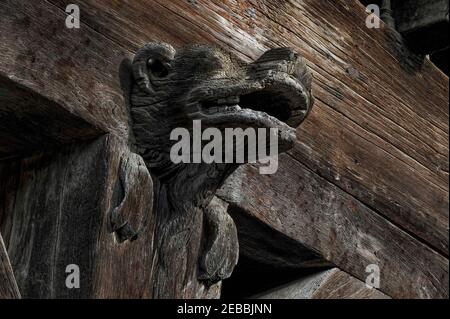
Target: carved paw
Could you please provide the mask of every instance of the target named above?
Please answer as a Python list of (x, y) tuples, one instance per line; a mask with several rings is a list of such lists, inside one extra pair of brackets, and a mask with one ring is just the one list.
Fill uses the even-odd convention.
[(210, 283), (214, 283), (230, 277), (238, 261), (239, 249), (237, 231), (234, 222), (227, 212), (227, 204), (215, 196), (205, 211), (205, 216), (204, 214), (206, 229), (205, 243), (203, 252), (200, 258), (200, 272), (199, 279)]

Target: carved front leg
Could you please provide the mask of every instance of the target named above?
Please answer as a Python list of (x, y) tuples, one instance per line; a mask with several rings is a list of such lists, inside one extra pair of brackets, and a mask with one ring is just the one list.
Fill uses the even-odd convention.
[(126, 240), (135, 240), (142, 225), (144, 216), (140, 215), (136, 213), (143, 201), (149, 202), (153, 202), (153, 191), (152, 180), (149, 172), (142, 157), (136, 154), (129, 152), (125, 152), (121, 158), (118, 181), (120, 192), (123, 197), (120, 203), (111, 213), (110, 217), (111, 227), (111, 231), (116, 233), (118, 241), (122, 242)]
[(200, 257), (200, 270), (199, 279), (210, 283), (214, 283), (230, 277), (238, 261), (239, 251), (239, 247), (236, 227), (233, 220), (227, 212), (228, 204), (219, 199), (215, 196), (204, 212), (205, 224), (205, 241), (203, 251)]

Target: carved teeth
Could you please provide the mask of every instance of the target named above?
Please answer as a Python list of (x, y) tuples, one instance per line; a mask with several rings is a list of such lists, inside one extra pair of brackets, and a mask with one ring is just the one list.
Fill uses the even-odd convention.
[(217, 100), (217, 105), (234, 105), (239, 103), (240, 101), (240, 100), (239, 96), (234, 96), (236, 97), (232, 97), (222, 98)]
[(239, 111), (241, 109), (239, 105), (234, 105), (232, 106), (219, 106), (207, 108), (202, 110), (203, 113), (206, 114), (225, 113), (230, 113)]

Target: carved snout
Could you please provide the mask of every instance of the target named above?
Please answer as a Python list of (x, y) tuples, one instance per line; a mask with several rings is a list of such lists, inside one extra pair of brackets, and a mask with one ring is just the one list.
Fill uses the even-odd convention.
[[(292, 127), (297, 127), (306, 117), (310, 111), (314, 102), (314, 99), (311, 92), (312, 76), (307, 66), (306, 60), (290, 48), (276, 48), (267, 51), (257, 60), (249, 65), (248, 74), (249, 81), (259, 83), (262, 88), (256, 92), (243, 96), (241, 106), (252, 108), (261, 109), (282, 120)], [(258, 104), (266, 104), (266, 106), (258, 106)]]

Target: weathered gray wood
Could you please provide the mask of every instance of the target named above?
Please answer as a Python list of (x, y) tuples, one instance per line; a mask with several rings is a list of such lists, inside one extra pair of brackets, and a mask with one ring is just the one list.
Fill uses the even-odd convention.
[[(177, 45), (193, 42), (215, 42), (248, 60), (255, 59), (269, 47), (280, 46), (292, 46), (305, 56), (313, 70), (317, 85), (314, 93), (318, 102), (310, 120), (299, 131), (300, 142), (304, 141), (299, 153), (308, 154), (299, 160), (330, 181), (372, 207), (397, 225), (430, 244), (444, 255), (448, 255), (448, 110), (448, 79), (429, 62), (411, 53), (390, 30), (365, 28), (365, 8), (356, 1), (288, 1), (281, 3), (251, 1), (225, 4), (220, 1), (198, 1), (194, 3), (179, 1), (136, 1), (131, 8), (105, 1), (86, 1), (81, 5), (85, 23), (122, 46), (136, 48), (152, 39), (167, 41)], [(361, 152), (372, 163), (384, 163), (382, 172), (359, 164), (357, 157), (352, 163), (353, 146), (359, 139), (367, 141), (370, 146)], [(312, 144), (322, 132), (321, 127), (330, 127), (330, 118), (339, 128), (339, 133), (331, 133), (324, 142)], [(62, 9), (71, 1), (51, 0)], [(332, 117), (322, 117), (332, 111)], [(135, 18), (136, 12), (140, 12), (139, 19)], [(159, 19), (164, 15), (171, 19)], [(374, 180), (372, 185), (364, 184)]]
[(66, 144), (89, 139), (102, 134), (102, 130), (94, 126), (97, 124), (91, 124), (72, 114), (57, 103), (49, 100), (34, 92), (29, 87), (25, 87), (10, 79), (4, 77), (0, 73), (0, 159), (17, 157), (31, 154), (34, 151), (54, 148)]
[(445, 0), (404, 0), (402, 1), (393, 1), (393, 7), (396, 24), (398, 31), (407, 39), (409, 46), (417, 52), (424, 54), (428, 54), (449, 47), (449, 1)]
[[(42, 108), (46, 111), (46, 105), (55, 103), (77, 118), (79, 122), (86, 122), (106, 132), (110, 132), (126, 138), (128, 134), (127, 119), (119, 82), (119, 65), (128, 52), (94, 31), (71, 29), (65, 28), (66, 13), (45, 1), (31, 4), (26, 1), (8, 1), (0, 2), (0, 77), (12, 81), (15, 88), (23, 87), (32, 92), (32, 97), (40, 96), (37, 102), (44, 101)], [(52, 113), (44, 112), (49, 117), (53, 117)]]
[(16, 299), (20, 298), (20, 294), (13, 272), (7, 252), (1, 234), (0, 235), (0, 299)]
[(282, 155), (277, 173), (271, 177), (258, 174), (257, 168), (250, 166), (239, 168), (218, 193), (218, 196), (231, 204), (237, 206), (251, 216), (264, 222), (276, 230), (303, 244), (306, 248), (320, 252), (323, 257), (344, 271), (364, 281), (367, 275), (365, 271), (368, 265), (375, 264), (379, 266), (381, 273), (381, 291), (394, 298), (447, 298), (449, 294), (447, 285), (448, 277), (448, 260), (388, 222), (350, 195), (337, 191), (337, 187), (324, 179), (314, 179), (314, 173), (297, 161), (290, 159), (290, 155)]
[[(130, 113), (136, 148), (142, 156), (147, 166), (162, 187), (155, 195), (155, 205), (156, 225), (154, 243), (157, 254), (153, 265), (155, 297), (164, 298), (181, 298), (197, 279), (199, 258), (200, 264), (200, 278), (208, 286), (229, 277), (237, 263), (238, 249), (236, 229), (226, 210), (213, 199), (214, 192), (239, 164), (224, 160), (230, 156), (235, 159), (237, 151), (245, 147), (242, 135), (233, 142), (220, 140), (220, 160), (209, 163), (195, 160), (197, 150), (191, 144), (200, 142), (200, 149), (208, 143), (199, 141), (192, 124), (195, 120), (205, 128), (214, 128), (224, 137), (226, 128), (254, 130), (255, 139), (267, 141), (266, 131), (273, 128), (278, 130), (276, 152), (280, 153), (292, 148), (295, 137), (295, 129), (305, 118), (311, 109), (314, 100), (311, 95), (311, 75), (302, 57), (289, 48), (270, 49), (254, 62), (247, 64), (228, 52), (211, 45), (191, 45), (175, 50), (169, 43), (151, 42), (142, 47), (136, 54), (131, 65), (133, 79), (130, 94)], [(172, 131), (183, 129), (190, 137), (179, 142), (188, 147), (187, 159), (179, 163), (173, 161), (172, 154), (173, 139)], [(263, 134), (255, 134), (258, 128), (264, 130)]]
[[(127, 145), (111, 135), (89, 142), (66, 146), (58, 150), (15, 161), (5, 161), (0, 164), (0, 177), (2, 181), (0, 191), (0, 228), (5, 235), (5, 239), (20, 289), (24, 298), (147, 298), (164, 297), (163, 285), (182, 285), (183, 281), (179, 281), (180, 259), (174, 263), (178, 270), (171, 273), (171, 278), (163, 284), (154, 278), (160, 251), (154, 242), (157, 218), (163, 218), (164, 212), (154, 214), (153, 193), (161, 192), (158, 183), (154, 185), (141, 159), (135, 154), (130, 153)], [(220, 283), (206, 287), (198, 281), (193, 280), (188, 288), (173, 291), (179, 298), (217, 298), (220, 294)], [(67, 289), (66, 284), (66, 267), (72, 263), (80, 267), (80, 289)], [(187, 273), (196, 279), (197, 273)], [(158, 204), (164, 206), (165, 202)]]
[(255, 297), (261, 299), (391, 299), (376, 289), (369, 288), (361, 281), (334, 267), (333, 269), (319, 272), (283, 286), (272, 289)]
[[(43, 153), (26, 159), (2, 163), (0, 167), (2, 186), (1, 228), (20, 290), (24, 298), (77, 298), (90, 296), (92, 292), (92, 275), (94, 271), (98, 233), (103, 225), (98, 221), (101, 216), (101, 195), (105, 179), (106, 165), (104, 150), (106, 140), (102, 139), (91, 143), (65, 147), (59, 152)], [(66, 284), (66, 267), (71, 264), (76, 264), (80, 267), (81, 289), (67, 289)]]
[(317, 252), (307, 248), (298, 241), (289, 237), (278, 231), (254, 216), (251, 216), (235, 205), (226, 203), (228, 207), (228, 212), (235, 222), (237, 229), (239, 241), (239, 250), (240, 254), (259, 263), (269, 265), (281, 269), (291, 268), (290, 269), (318, 268), (333, 267), (332, 263), (326, 260)]
[[(130, 6), (104, 1), (85, 1), (82, 5), (82, 30), (68, 30), (62, 27), (66, 16), (62, 10), (68, 2), (53, 1), (60, 9), (43, 2), (30, 4), (25, 1), (5, 1), (0, 4), (1, 21), (0, 26), (0, 71), (42, 95), (61, 104), (119, 136), (127, 136), (123, 103), (115, 73), (126, 49), (133, 50), (153, 39), (169, 41), (178, 45), (190, 42), (217, 42), (250, 61), (269, 47), (291, 45), (305, 55), (314, 71), (317, 85), (314, 94), (318, 99), (317, 107), (298, 134), (303, 144), (296, 154), (309, 154), (299, 160), (338, 187), (328, 193), (345, 207), (345, 191), (375, 209), (367, 211), (367, 220), (378, 219), (380, 232), (387, 228), (413, 244), (400, 251), (390, 236), (377, 238), (383, 245), (398, 253), (381, 255), (385, 263), (395, 263), (404, 256), (416, 255), (415, 247), (423, 247), (401, 231), (400, 227), (436, 248), (443, 254), (448, 255), (448, 80), (427, 61), (423, 63), (416, 56), (412, 55), (385, 30), (368, 30), (364, 24), (364, 8), (353, 1), (310, 1), (301, 2), (287, 1), (281, 4), (270, 2), (243, 2), (224, 4), (218, 1), (170, 2), (136, 1)], [(364, 146), (359, 149), (365, 165), (359, 165), (360, 157), (351, 163), (355, 143)], [(316, 235), (309, 231), (314, 248), (325, 255), (330, 249), (312, 240)], [(405, 295), (401, 281), (392, 281), (392, 288), (399, 295)], [(430, 262), (442, 266), (442, 257), (428, 254)], [(356, 215), (346, 215), (350, 225), (360, 222)], [(364, 255), (355, 253), (353, 263), (364, 262)], [(303, 210), (314, 210), (311, 201), (301, 204)], [(323, 127), (335, 128), (322, 140)], [(373, 163), (383, 163), (384, 170), (371, 169)], [(381, 219), (377, 213), (386, 216), (400, 229)], [(353, 247), (345, 240), (342, 244), (347, 252)], [(407, 276), (406, 268), (399, 267), (400, 276)], [(322, 181), (314, 174), (310, 174), (311, 181)], [(331, 254), (329, 258), (339, 262), (341, 257)], [(296, 198), (284, 198), (287, 205)], [(356, 277), (360, 267), (351, 274)], [(373, 186), (366, 183), (374, 180)], [(350, 204), (359, 205), (356, 200)]]

